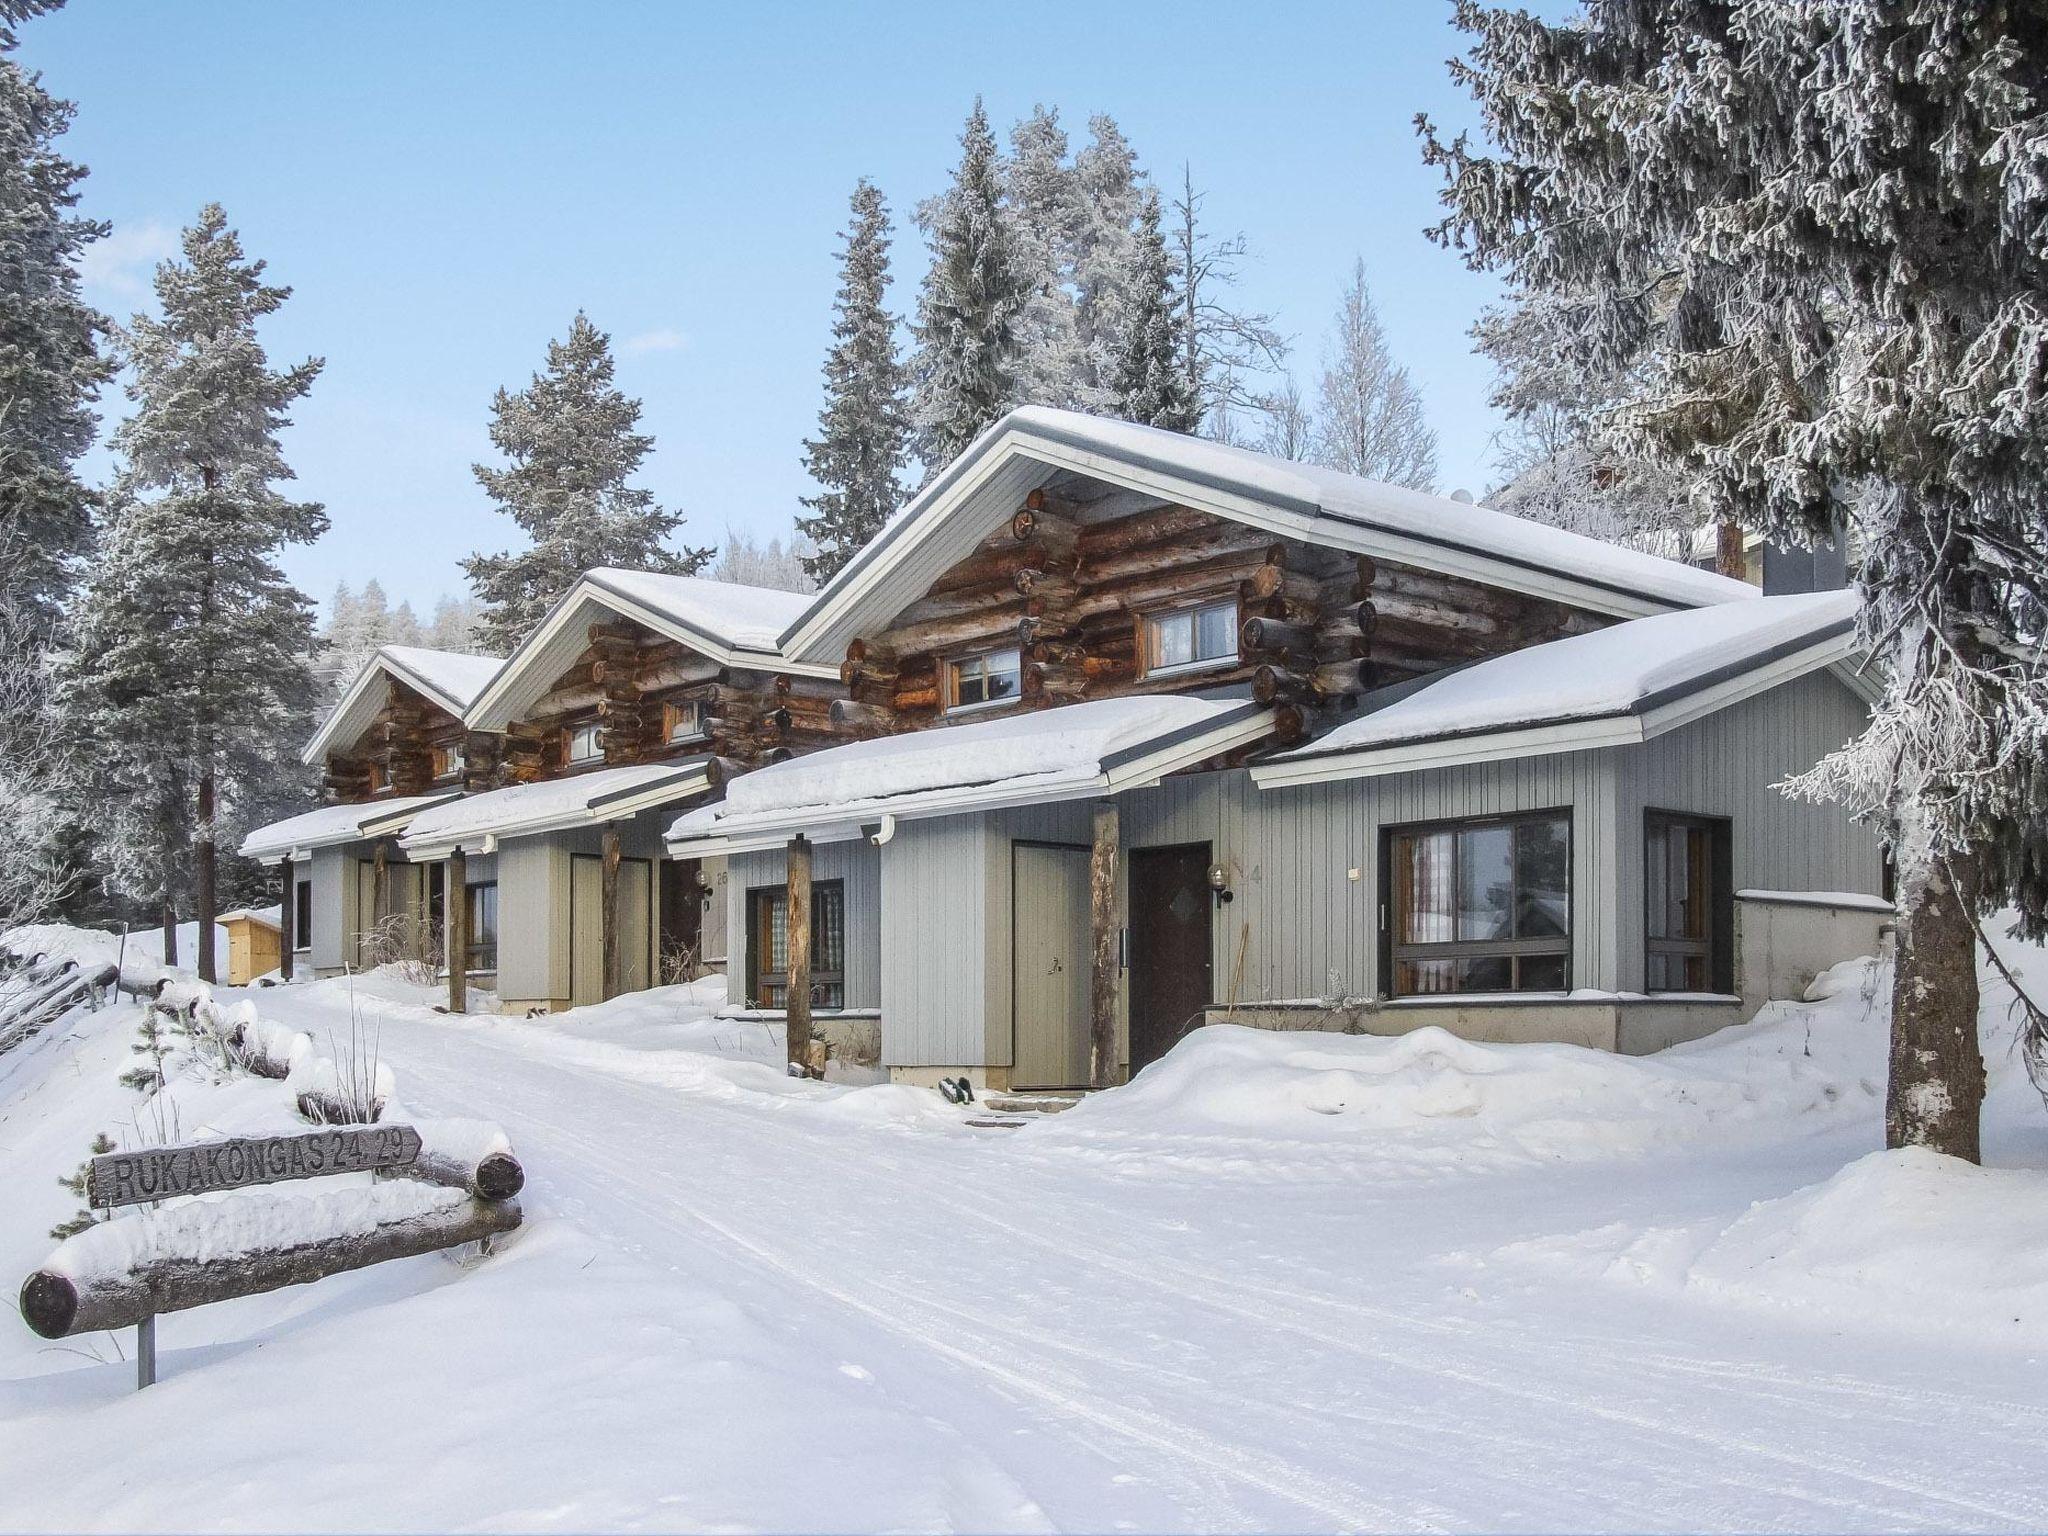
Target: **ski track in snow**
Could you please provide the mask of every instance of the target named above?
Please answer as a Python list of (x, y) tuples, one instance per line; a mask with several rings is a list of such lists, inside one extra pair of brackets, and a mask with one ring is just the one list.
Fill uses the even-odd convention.
[(831, 1308), (1008, 1406), (1035, 1438), (1063, 1442), (1055, 1484), (982, 1439), (1054, 1525), (1105, 1525), (1104, 1490), (1133, 1482), (1166, 1499), (1184, 1526), (1414, 1529), (1587, 1526), (1983, 1529), (2048, 1525), (2048, 1499), (2017, 1480), (1963, 1476), (2009, 1459), (2013, 1433), (2048, 1414), (2041, 1403), (1954, 1392), (1931, 1384), (1697, 1353), (1668, 1338), (1557, 1327), (1446, 1306), (1454, 1277), (1386, 1301), (1273, 1281), (1302, 1267), (1288, 1253), (1245, 1255), (1261, 1280), (1149, 1250), (1166, 1184), (1108, 1178), (1086, 1160), (1031, 1148), (1027, 1130), (1008, 1143), (817, 1123), (797, 1104), (657, 1084), (562, 1058), (549, 1034), (516, 1025), (405, 1025), (381, 1035), (408, 1101), (445, 1113), (493, 1113), (512, 1129), (530, 1168), (536, 1218), (559, 1214), (681, 1268), (742, 1267), (741, 1294), (775, 1312), (764, 1286)]

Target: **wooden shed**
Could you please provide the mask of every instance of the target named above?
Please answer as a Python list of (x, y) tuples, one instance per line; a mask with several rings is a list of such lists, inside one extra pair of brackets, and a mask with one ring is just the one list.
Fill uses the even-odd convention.
[(276, 971), (281, 963), (281, 930), (276, 908), (259, 911), (242, 909), (221, 914), (217, 920), (228, 936), (228, 963), (226, 981), (230, 986), (247, 986), (257, 977)]

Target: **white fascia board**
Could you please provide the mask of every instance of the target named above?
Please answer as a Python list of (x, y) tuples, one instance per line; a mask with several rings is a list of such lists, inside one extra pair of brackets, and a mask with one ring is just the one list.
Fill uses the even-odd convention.
[(833, 806), (772, 812), (731, 822), (695, 837), (667, 839), (671, 852), (685, 857), (779, 846), (799, 832), (817, 841), (840, 840), (833, 829), (859, 826), (889, 815), (905, 822), (1107, 796), (1155, 785), (1169, 774), (1271, 733), (1276, 712), (1263, 710), (1131, 760), (1110, 771), (1032, 784), (1012, 780), (934, 790)]
[(1840, 662), (1855, 649), (1852, 636), (1845, 634), (1830, 637), (1806, 648), (1643, 713), (1644, 737), (1650, 739), (1755, 696), (1811, 672)]
[[(319, 766), (352, 712), (363, 703), (371, 685), (383, 676), (380, 658), (373, 657), (363, 667), (340, 699), (329, 712), (302, 752), (301, 761), (308, 766)], [(362, 728), (368, 728), (365, 720)]]
[(457, 846), (488, 841), (493, 845), (510, 839), (595, 826), (631, 818), (640, 812), (699, 794), (709, 788), (708, 775), (700, 773), (677, 781), (668, 781), (637, 792), (567, 810), (486, 827), (471, 828), (454, 837), (437, 838), (424, 842), (399, 841), (402, 850), (411, 862), (430, 862), (446, 858)]
[(1253, 765), (1251, 772), (1254, 783), (1262, 789), (1375, 777), (1464, 764), (1636, 744), (1644, 739), (1641, 719), (1633, 715), (1619, 715), (1411, 743), (1403, 743)]
[(409, 806), (403, 811), (365, 818), (352, 827), (295, 841), (288, 847), (273, 846), (245, 856), (264, 866), (275, 866), (288, 857), (299, 859), (320, 848), (343, 846), (353, 842), (370, 841), (401, 832), (410, 821), (427, 810), (460, 796), (458, 791), (450, 791), (424, 803)]

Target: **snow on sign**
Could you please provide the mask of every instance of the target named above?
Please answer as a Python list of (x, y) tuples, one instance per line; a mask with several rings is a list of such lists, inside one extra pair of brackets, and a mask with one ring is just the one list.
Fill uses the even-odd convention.
[(88, 1202), (95, 1208), (111, 1208), (188, 1195), (346, 1173), (409, 1167), (418, 1159), (422, 1145), (419, 1134), (408, 1124), (313, 1131), (305, 1134), (264, 1138), (233, 1138), (212, 1142), (104, 1154), (91, 1159)]

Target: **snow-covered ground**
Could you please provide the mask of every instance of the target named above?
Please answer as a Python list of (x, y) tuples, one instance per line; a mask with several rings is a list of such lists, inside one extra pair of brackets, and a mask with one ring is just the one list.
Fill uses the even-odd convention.
[[(163, 1319), (157, 1387), (134, 1394), (126, 1335), (45, 1344), (16, 1324), (0, 1330), (0, 1525), (8, 1529), (1720, 1529), (2040, 1529), (2048, 1498), (2030, 1449), (2048, 1423), (2048, 1117), (2010, 1052), (2002, 988), (1987, 989), (1988, 1169), (1880, 1152), (1885, 974), (1862, 964), (1830, 973), (1821, 1000), (1654, 1058), (1627, 1061), (1569, 1048), (1486, 1048), (1427, 1032), (1397, 1040), (1205, 1030), (1129, 1087), (1019, 1132), (979, 1131), (930, 1091), (789, 1081), (765, 1026), (709, 1019), (710, 989), (673, 988), (546, 1020), (438, 1016), (424, 993), (388, 975), (249, 992), (265, 1019), (308, 1031), (322, 1050), (372, 1036), (408, 1110), (500, 1121), (527, 1165), (526, 1228), (481, 1264), (434, 1255)], [(118, 1085), (138, 1009), (83, 1015), (0, 1061), (0, 1281), (27, 1275), (76, 1201), (57, 1185), (101, 1128), (134, 1137), (154, 1113)], [(190, 1071), (160, 1101), (186, 1134), (281, 1124), (283, 1085)]]

